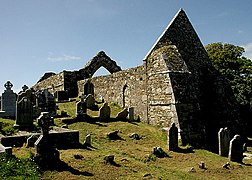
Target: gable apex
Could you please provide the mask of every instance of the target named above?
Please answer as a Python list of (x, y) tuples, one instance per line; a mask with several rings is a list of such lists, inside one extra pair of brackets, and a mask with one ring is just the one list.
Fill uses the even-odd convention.
[[(193, 44), (196, 46), (204, 49), (203, 45), (202, 45), (200, 40), (190, 21), (185, 12), (183, 9), (180, 9), (160, 36), (146, 55), (144, 59), (146, 61), (151, 54), (151, 53), (157, 49), (158, 49), (163, 46), (171, 44), (176, 46), (179, 50), (183, 50), (185, 53), (185, 46), (190, 45), (188, 44)], [(187, 47), (191, 50), (192, 50), (192, 47)]]

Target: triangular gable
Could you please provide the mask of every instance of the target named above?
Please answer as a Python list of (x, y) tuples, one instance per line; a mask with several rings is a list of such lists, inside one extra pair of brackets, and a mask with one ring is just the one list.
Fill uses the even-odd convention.
[(171, 45), (175, 45), (188, 67), (194, 67), (199, 65), (201, 66), (204, 64), (209, 64), (209, 59), (207, 54), (202, 44), (191, 23), (183, 9), (180, 9), (176, 15), (174, 17), (163, 33), (161, 35), (151, 49), (147, 54), (143, 60), (147, 60), (152, 53), (154, 51), (164, 46)]

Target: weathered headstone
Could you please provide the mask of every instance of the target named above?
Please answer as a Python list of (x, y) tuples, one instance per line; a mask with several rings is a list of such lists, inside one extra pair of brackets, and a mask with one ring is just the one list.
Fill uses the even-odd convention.
[(175, 124), (174, 122), (168, 131), (168, 143), (169, 149), (170, 151), (174, 151), (178, 149), (178, 129)]
[(59, 152), (55, 149), (53, 144), (50, 138), (49, 137), (49, 129), (51, 118), (48, 112), (42, 112), (38, 119), (37, 120), (38, 125), (42, 128), (42, 133), (37, 140), (34, 145), (35, 147), (35, 159), (41, 166), (45, 167), (49, 167), (59, 161)]
[(95, 100), (92, 94), (88, 94), (85, 99), (84, 101), (85, 101), (87, 109), (88, 108), (93, 107), (95, 104)]
[(91, 147), (91, 134), (89, 134), (85, 137), (84, 146), (87, 147)]
[(165, 153), (161, 147), (154, 147), (153, 150), (153, 154), (157, 156), (155, 157), (161, 158), (168, 157), (168, 154), (166, 152)]
[(40, 90), (36, 92), (37, 101), (38, 115), (42, 112), (49, 112), (50, 116), (54, 117), (56, 114), (56, 103), (54, 97), (47, 89), (42, 89), (44, 90)]
[(243, 145), (240, 135), (235, 135), (233, 139), (230, 141), (229, 154), (229, 158), (230, 160), (235, 162), (242, 163), (243, 155)]
[(83, 118), (86, 114), (87, 110), (86, 103), (85, 103), (83, 98), (81, 98), (76, 104), (76, 114), (77, 118)]
[(117, 114), (116, 119), (126, 119), (128, 115), (128, 110), (126, 108), (124, 109)]
[(4, 111), (4, 116), (8, 116), (15, 117), (16, 113), (16, 103), (17, 97), (16, 93), (15, 93), (10, 89), (14, 86), (13, 85), (10, 81), (7, 81), (4, 85), (4, 87), (7, 89), (3, 92), (5, 93), (2, 93), (1, 106), (2, 111)]
[(227, 127), (225, 128), (221, 128), (218, 133), (219, 149), (219, 155), (221, 156), (228, 157), (229, 149), (229, 144), (231, 139), (230, 135), (230, 131)]
[(129, 109), (128, 107), (129, 117), (129, 121), (134, 121), (134, 107), (130, 107)]
[(16, 108), (16, 122), (14, 126), (16, 127), (25, 128), (29, 128), (33, 126), (33, 107), (35, 99), (35, 95), (33, 93), (31, 89), (28, 89), (24, 91), (26, 92), (20, 92), (22, 93), (18, 94)]
[(109, 121), (110, 117), (110, 106), (109, 108), (108, 103), (105, 102), (101, 108), (99, 110), (99, 119), (102, 121)]

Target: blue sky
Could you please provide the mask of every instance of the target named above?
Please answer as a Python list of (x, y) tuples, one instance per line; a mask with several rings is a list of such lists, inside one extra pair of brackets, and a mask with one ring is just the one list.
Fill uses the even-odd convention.
[[(3, 84), (9, 79), (14, 85), (13, 90), (17, 93), (24, 84), (31, 86), (36, 83), (41, 76), (46, 72), (60, 72), (64, 70), (76, 70), (81, 68), (94, 56), (102, 49), (124, 69), (137, 66), (142, 64), (142, 60), (149, 50), (180, 8), (184, 9), (204, 45), (215, 42), (229, 43), (245, 47), (247, 52), (243, 55), (252, 59), (252, 13), (251, 9), (252, 5), (252, 0), (243, 0), (239, 1), (231, 0), (153, 0), (21, 0), (0, 0), (0, 86), (0, 94), (4, 89)], [(105, 72), (101, 70), (100, 73)]]

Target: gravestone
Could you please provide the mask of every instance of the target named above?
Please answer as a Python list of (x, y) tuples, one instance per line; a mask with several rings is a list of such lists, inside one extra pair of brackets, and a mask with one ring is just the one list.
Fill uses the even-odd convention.
[(42, 131), (42, 133), (34, 144), (35, 148), (35, 161), (40, 165), (43, 167), (50, 167), (56, 164), (59, 160), (59, 152), (55, 149), (51, 139), (49, 137), (49, 129), (51, 118), (48, 112), (42, 112), (40, 116), (38, 117), (37, 122), (40, 127), (41, 127)]
[(30, 89), (26, 89), (25, 92), (20, 92), (22, 93), (18, 94), (16, 108), (16, 122), (14, 126), (20, 128), (29, 128), (33, 126), (33, 106), (35, 103), (35, 96), (32, 90)]
[(91, 134), (89, 134), (85, 137), (84, 146), (87, 147), (91, 147)]
[(81, 98), (76, 104), (76, 114), (77, 118), (84, 118), (85, 114), (86, 116), (87, 110), (86, 103), (85, 103), (83, 98)]
[(13, 87), (13, 85), (10, 81), (8, 81), (4, 84), (4, 88), (5, 86), (6, 90), (4, 90), (4, 93), (2, 93), (1, 106), (1, 110), (4, 111), (4, 116), (6, 116), (15, 117), (16, 113), (16, 103), (17, 97), (16, 92), (15, 94), (11, 88)]
[(90, 108), (94, 106), (95, 104), (95, 100), (92, 94), (88, 94), (85, 99), (84, 101), (85, 101), (87, 109), (88, 108)]
[(105, 102), (101, 108), (99, 110), (99, 117), (100, 121), (107, 121), (105, 122), (109, 121), (110, 117), (110, 111), (111, 113), (110, 108), (111, 107), (109, 107), (107, 102)]
[(178, 149), (178, 129), (175, 124), (174, 122), (170, 128), (169, 127), (168, 134), (168, 143), (169, 149), (170, 151), (174, 151)]
[(229, 144), (231, 139), (230, 135), (230, 131), (227, 127), (225, 128), (221, 128), (218, 133), (219, 149), (219, 155), (221, 156), (228, 157), (229, 149)]
[(117, 114), (116, 119), (126, 119), (128, 115), (128, 110), (126, 108), (124, 109)]
[(56, 115), (56, 103), (54, 97), (47, 89), (42, 89), (44, 90), (40, 90), (36, 92), (37, 101), (36, 105), (37, 104), (38, 111), (38, 115), (42, 112), (49, 112), (50, 116), (55, 117)]
[(129, 121), (134, 121), (134, 107), (130, 107), (129, 109), (128, 107), (129, 117)]
[(242, 163), (243, 155), (243, 145), (240, 135), (235, 135), (233, 139), (230, 141), (229, 154), (229, 158), (230, 160), (235, 162)]

